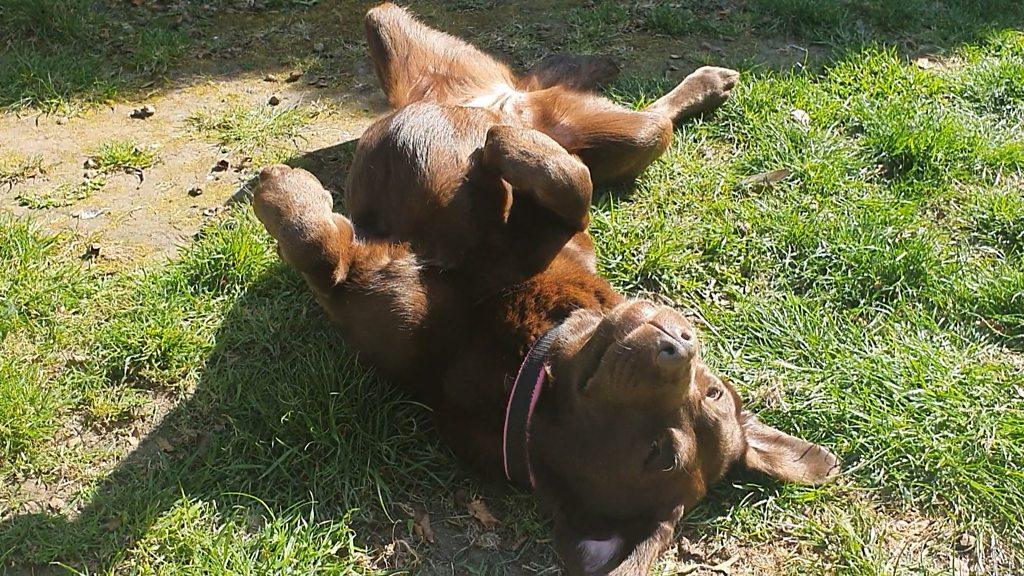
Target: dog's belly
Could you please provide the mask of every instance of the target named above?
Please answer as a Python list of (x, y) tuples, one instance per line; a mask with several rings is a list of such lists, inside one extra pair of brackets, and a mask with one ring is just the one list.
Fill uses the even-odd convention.
[(431, 103), (415, 103), (402, 108), (374, 123), (361, 137), (352, 165), (346, 193), (347, 205), (358, 232), (363, 235), (411, 243), (415, 252), (424, 260), (450, 265), (458, 261), (480, 235), (480, 215), (485, 202), (498, 203), (497, 197), (481, 187), (475, 174), (479, 153), (485, 142), (488, 128), (500, 121), (499, 115), (487, 109), (448, 106)]

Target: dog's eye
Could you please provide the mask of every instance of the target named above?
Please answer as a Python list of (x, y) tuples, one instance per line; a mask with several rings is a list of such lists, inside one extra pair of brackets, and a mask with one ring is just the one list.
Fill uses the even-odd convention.
[(718, 400), (723, 394), (722, 389), (716, 386), (713, 386), (708, 388), (706, 395), (709, 399), (714, 400)]

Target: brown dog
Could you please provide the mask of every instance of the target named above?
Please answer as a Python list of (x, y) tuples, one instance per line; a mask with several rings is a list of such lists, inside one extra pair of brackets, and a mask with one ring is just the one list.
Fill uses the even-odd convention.
[(557, 548), (572, 574), (644, 574), (671, 540), (674, 525), (733, 464), (740, 464), (792, 482), (818, 483), (837, 473), (837, 458), (827, 450), (769, 427), (743, 408), (735, 390), (703, 364), (694, 328), (680, 312), (651, 302), (623, 298), (595, 273), (593, 248), (586, 231), (593, 183), (633, 178), (668, 147), (675, 119), (713, 109), (727, 98), (738, 74), (721, 68), (702, 68), (643, 111), (629, 111), (588, 92), (616, 71), (602, 58), (565, 56), (548, 59), (520, 80), (505, 66), (459, 40), (422, 25), (401, 8), (387, 3), (371, 10), (366, 19), (368, 42), (381, 84), (395, 110), (368, 127), (357, 148), (345, 195), (354, 223), (332, 211), (331, 196), (310, 173), (280, 165), (264, 169), (254, 199), (256, 214), (277, 241), (282, 258), (302, 273), (321, 304), (362, 359), (433, 408), (438, 430), (458, 456), (490, 476), (504, 475), (532, 488), (553, 513)]

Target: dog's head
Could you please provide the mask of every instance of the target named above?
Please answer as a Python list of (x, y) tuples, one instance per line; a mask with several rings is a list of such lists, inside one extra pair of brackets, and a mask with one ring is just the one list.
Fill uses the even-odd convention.
[(573, 574), (644, 573), (671, 537), (674, 525), (732, 465), (739, 464), (783, 480), (811, 484), (823, 482), (838, 473), (837, 458), (826, 449), (771, 428), (743, 409), (739, 396), (730, 384), (717, 377), (702, 361), (694, 326), (678, 311), (642, 300), (624, 301), (607, 314), (583, 309), (572, 315), (561, 328), (549, 355), (551, 395), (538, 409), (531, 438), (538, 491), (555, 509), (556, 546)]

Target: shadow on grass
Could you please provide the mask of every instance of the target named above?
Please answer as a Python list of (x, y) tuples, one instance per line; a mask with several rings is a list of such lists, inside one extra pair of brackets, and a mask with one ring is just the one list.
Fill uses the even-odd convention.
[[(0, 108), (34, 107), (49, 112), (66, 112), (78, 103), (149, 95), (200, 79), (227, 79), (254, 72), (275, 72), (301, 68), (335, 88), (360, 87), (371, 74), (362, 34), (361, 15), (376, 2), (372, 0), (210, 0), (206, 2), (119, 2), (99, 0), (10, 0), (0, 11), (5, 27), (0, 38)], [(549, 53), (584, 48), (613, 52), (643, 73), (680, 69), (666, 60), (670, 52), (681, 52), (684, 64), (716, 63), (737, 68), (742, 64), (786, 70), (801, 61), (776, 54), (794, 49), (816, 63), (830, 61), (834, 49), (870, 43), (895, 44), (906, 53), (934, 51), (983, 38), (990, 31), (1024, 24), (1024, 5), (1014, 0), (908, 0), (902, 3), (798, 0), (721, 1), (701, 6), (687, 3), (655, 9), (638, 2), (622, 10), (601, 10), (608, 0), (588, 8), (570, 0), (528, 0), (506, 3), (458, 0), (436, 0), (411, 6), (426, 22), (467, 39), (518, 64)]]
[[(202, 571), (223, 568), (274, 571), (273, 544), (302, 538), (311, 530), (327, 530), (327, 538), (293, 543), (309, 556), (291, 559), (308, 569), (416, 566), (427, 574), (452, 568), (519, 574), (522, 562), (539, 562), (543, 569), (557, 565), (548, 544), (539, 541), (537, 531), (545, 532), (528, 496), (471, 481), (439, 444), (427, 410), (358, 366), (298, 276), (278, 263), (253, 217), (239, 212), (204, 233), (180, 260), (142, 280), (133, 307), (107, 323), (115, 328), (126, 317), (131, 334), (95, 335), (101, 346), (116, 351), (96, 369), (107, 383), (126, 382), (143, 389), (147, 377), (131, 366), (142, 348), (164, 345), (153, 334), (193, 328), (202, 336), (207, 321), (210, 347), (195, 356), (201, 364), (196, 389), (186, 399), (164, 399), (173, 405), (149, 434), (94, 487), (74, 496), (86, 502), (71, 516), (51, 512), (23, 513), (0, 524), (0, 570), (14, 575), (60, 570), (57, 563), (77, 570), (116, 571), (163, 563)], [(485, 492), (490, 507), (506, 521), (497, 534), (502, 545), (481, 548), (478, 524), (465, 513), (465, 495)], [(354, 140), (298, 159), (331, 186), (342, 182)], [(425, 545), (409, 532), (412, 506), (422, 506), (433, 516), (437, 543)], [(417, 552), (418, 562), (411, 557), (372, 558), (404, 539)], [(117, 443), (129, 441), (132, 423), (92, 431)], [(175, 350), (156, 352), (157, 362), (173, 366)], [(150, 299), (166, 292), (168, 303)]]

